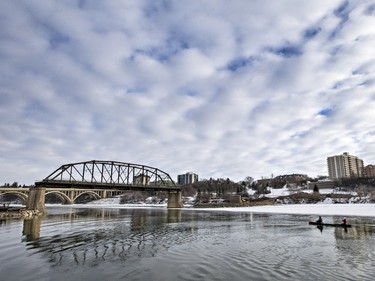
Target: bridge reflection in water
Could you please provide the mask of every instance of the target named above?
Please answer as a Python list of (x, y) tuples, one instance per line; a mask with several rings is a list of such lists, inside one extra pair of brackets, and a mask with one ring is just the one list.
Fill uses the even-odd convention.
[[(77, 267), (94, 266), (100, 264), (104, 261), (118, 262), (127, 267), (137, 264), (142, 260), (157, 256), (168, 251), (176, 245), (185, 246), (197, 244), (213, 240), (219, 247), (226, 243), (224, 238), (232, 232), (234, 233), (248, 221), (249, 214), (236, 214), (238, 222), (234, 224), (231, 215), (200, 213), (175, 209), (122, 209), (118, 210), (104, 209), (89, 209), (79, 210), (75, 209), (75, 213), (50, 215), (42, 223), (40, 219), (24, 220), (23, 232), (28, 254), (40, 256), (53, 266), (59, 267), (64, 271), (71, 267)], [(367, 253), (365, 246), (374, 236), (374, 229), (370, 226), (358, 223), (345, 233), (343, 229), (325, 230), (333, 235), (337, 250), (342, 252), (341, 256), (353, 260), (353, 243), (348, 243), (348, 240), (358, 239), (357, 246), (362, 252), (357, 256), (363, 258), (367, 256), (362, 253)], [(260, 229), (259, 220), (265, 218), (258, 215), (256, 228), (249, 225), (247, 231), (249, 237)], [(226, 235), (222, 236), (215, 232), (218, 227), (222, 233), (224, 225)], [(281, 233), (286, 229), (278, 229)], [(221, 240), (215, 241), (219, 236)], [(253, 238), (257, 241), (261, 238)], [(240, 215), (244, 217), (239, 220)], [(306, 221), (301, 219), (301, 223)]]
[[(87, 209), (73, 213), (54, 216), (49, 215), (49, 219), (44, 220), (42, 227), (48, 228), (47, 232), (54, 227), (59, 219), (65, 227), (68, 221), (75, 225), (73, 233), (67, 229), (55, 235), (49, 236), (41, 236), (41, 219), (37, 218), (29, 220), (24, 220), (23, 231), (23, 240), (26, 244), (28, 249), (36, 254), (45, 256), (49, 262), (56, 266), (69, 266), (73, 264), (77, 266), (93, 264), (105, 260), (116, 260), (140, 259), (154, 256), (160, 251), (167, 251), (171, 244), (192, 242), (195, 238), (196, 232), (194, 227), (173, 227), (174, 224), (182, 221), (182, 211), (178, 209), (159, 210), (137, 209), (122, 209), (118, 210), (100, 209)], [(85, 229), (77, 228), (81, 223), (85, 223)], [(190, 233), (190, 235), (180, 235), (181, 231)]]

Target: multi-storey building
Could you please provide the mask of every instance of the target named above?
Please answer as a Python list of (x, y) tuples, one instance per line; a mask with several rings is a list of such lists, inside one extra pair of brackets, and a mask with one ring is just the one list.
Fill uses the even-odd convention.
[(346, 151), (341, 155), (331, 156), (327, 158), (327, 163), (329, 178), (335, 180), (343, 178), (360, 177), (362, 176), (363, 166), (363, 161), (356, 156), (349, 155)]
[(191, 184), (198, 181), (198, 175), (194, 173), (189, 172), (184, 174), (178, 175), (177, 179), (177, 183), (180, 185)]
[(373, 164), (369, 165), (368, 165), (363, 168), (363, 176), (369, 178), (375, 178), (375, 165), (371, 165)]

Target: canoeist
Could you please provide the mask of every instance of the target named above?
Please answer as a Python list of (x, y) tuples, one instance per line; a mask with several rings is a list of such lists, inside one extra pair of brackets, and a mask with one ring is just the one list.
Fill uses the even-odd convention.
[(318, 220), (315, 222), (318, 224), (322, 224), (323, 222), (323, 220), (321, 216), (319, 216)]
[(347, 220), (344, 216), (344, 219), (342, 221), (342, 225), (346, 226), (347, 224)]

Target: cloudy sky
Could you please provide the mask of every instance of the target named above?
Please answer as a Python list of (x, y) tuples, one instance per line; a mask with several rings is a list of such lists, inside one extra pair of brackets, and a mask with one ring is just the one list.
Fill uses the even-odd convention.
[(261, 1), (235, 0), (179, 0), (57, 1), (0, 1), (0, 183), (17, 181), (23, 184), (30, 184), (45, 177), (63, 164), (92, 160), (111, 160), (148, 165), (161, 169), (176, 179), (177, 175), (188, 171), (197, 173), (202, 178), (229, 178), (235, 181), (243, 180), (247, 176), (258, 178), (301, 172), (310, 176), (327, 175), (326, 157), (346, 152), (358, 156), (367, 164), (375, 164), (375, 1), (361, 0), (346, 1), (336, 0), (265, 0)]

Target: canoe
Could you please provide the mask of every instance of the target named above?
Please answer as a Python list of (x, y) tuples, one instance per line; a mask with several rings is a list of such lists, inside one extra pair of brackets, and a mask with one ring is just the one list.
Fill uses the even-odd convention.
[(343, 225), (345, 224), (335, 224), (325, 223), (309, 222), (310, 225), (323, 226), (341, 227), (351, 227), (351, 225), (349, 224)]

